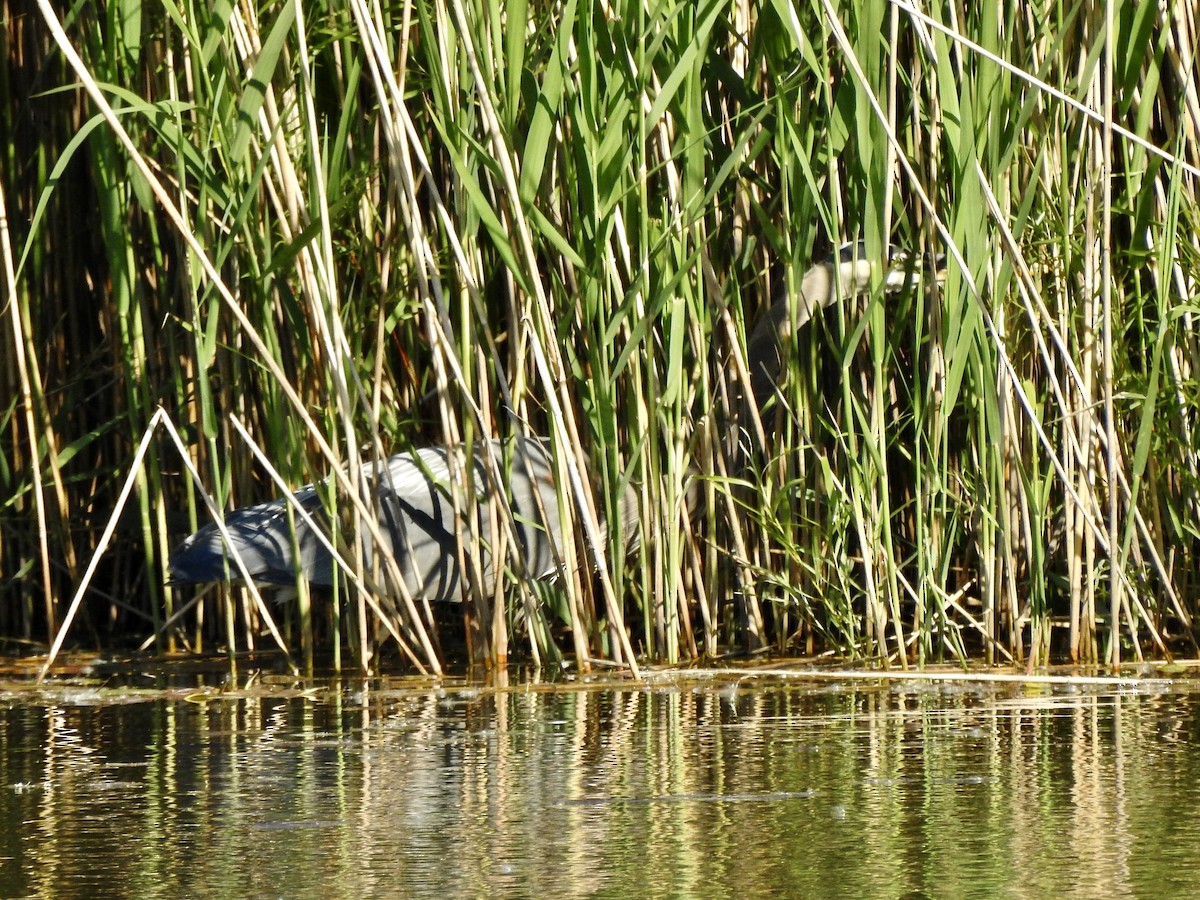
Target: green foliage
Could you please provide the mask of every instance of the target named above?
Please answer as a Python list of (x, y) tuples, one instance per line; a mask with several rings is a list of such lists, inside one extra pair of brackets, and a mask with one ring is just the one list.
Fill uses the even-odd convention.
[[(472, 658), (500, 666), (508, 657), (676, 661), (731, 652), (833, 653), (909, 666), (949, 658), (1098, 660), (1195, 649), (1198, 352), (1192, 328), (1200, 270), (1194, 34), (1153, 4), (1115, 3), (1112, 25), (1089, 3), (913, 9), (883, 2), (506, 3), (430, 0), (374, 5), (288, 2), (79, 5), (60, 23), (82, 62), (73, 67), (44, 18), (30, 16), (3, 83), (7, 155), (0, 161), (12, 259), (0, 370), (0, 634), (48, 642), (58, 630), (147, 426), (160, 405), (182, 433), (207, 491), (225, 509), (278, 495), (234, 427), (240, 423), (289, 485), (317, 481), (357, 460), (431, 442), (467, 443), (520, 431), (551, 436), (573, 565), (556, 586), (531, 591), (514, 564), (497, 597), (471, 596), (463, 607)], [(173, 444), (160, 434), (72, 633), (79, 641), (157, 638), (161, 650), (256, 647), (273, 612), (226, 587), (180, 610), (178, 591), (160, 589), (170, 547), (209, 515)], [(774, 297), (796, 289), (810, 261), (860, 238), (880, 258), (887, 242), (949, 255), (947, 284), (846, 299), (800, 334), (781, 391), (762, 413), (767, 443), (741, 459), (727, 435), (744, 387), (745, 336)], [(386, 647), (425, 669), (439, 670), (447, 611), (350, 585), (336, 596), (283, 607), (282, 640), (309, 664), (323, 646), (367, 669)], [(371, 538), (343, 483), (329, 484), (343, 546)], [(627, 555), (616, 509), (630, 490), (637, 497), (637, 549)]]

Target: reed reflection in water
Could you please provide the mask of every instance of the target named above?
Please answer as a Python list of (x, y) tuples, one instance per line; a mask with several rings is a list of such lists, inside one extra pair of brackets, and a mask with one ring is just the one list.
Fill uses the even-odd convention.
[(61, 690), (35, 694), (0, 691), (0, 896), (706, 896), (968, 896), (994, 890), (1008, 896), (1193, 895), (1200, 884), (1200, 766), (1197, 695), (1176, 687), (1130, 692), (917, 682), (793, 683), (757, 678), (734, 682), (671, 683), (643, 688), (598, 686), (431, 690), (394, 680), (371, 692), (329, 686), (304, 697), (263, 696), (194, 702), (160, 694), (136, 703), (112, 704), (96, 693)]

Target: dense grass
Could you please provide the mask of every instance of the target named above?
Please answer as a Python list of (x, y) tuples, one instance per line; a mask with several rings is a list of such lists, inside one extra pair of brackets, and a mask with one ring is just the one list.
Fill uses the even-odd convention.
[[(1133, 2), (1023, 4), (1005, 20), (997, 4), (942, 6), (922, 14), (900, 2), (577, 4), (474, 2), (75, 5), (64, 19), (42, 0), (32, 9), (6, 7), (7, 77), (3, 84), (6, 293), (0, 376), (0, 631), (12, 646), (157, 640), (160, 650), (284, 644), (308, 664), (323, 646), (365, 668), (384, 650), (436, 671), (450, 652), (439, 643), (464, 632), (475, 660), (680, 660), (729, 651), (827, 652), (906, 665), (979, 655), (990, 661), (1105, 660), (1196, 649), (1198, 345), (1193, 324), (1200, 267), (1200, 148), (1195, 11)], [(550, 435), (576, 564), (550, 589), (513, 577), (500, 597), (471, 596), (460, 612), (357, 587), (275, 608), (234, 587), (201, 596), (162, 587), (169, 548), (211, 513), (281, 493), (252, 452), (257, 446), (289, 486), (320, 480), (356, 460), (430, 442), (468, 445), (516, 431)], [(774, 295), (796, 286), (808, 263), (848, 239), (934, 249), (951, 257), (947, 284), (842, 303), (802, 333), (780, 396), (761, 414), (765, 441), (736, 462), (725, 437), (744, 376), (745, 333)], [(346, 549), (371, 538), (346, 477), (329, 483)], [(637, 495), (640, 542), (628, 557), (607, 513), (630, 485)], [(131, 491), (103, 557), (94, 556), (128, 477)]]

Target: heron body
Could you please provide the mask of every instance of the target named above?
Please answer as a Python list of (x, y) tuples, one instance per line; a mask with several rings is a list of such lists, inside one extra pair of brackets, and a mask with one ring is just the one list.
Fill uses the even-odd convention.
[[(468, 516), (455, 514), (450, 489), (450, 451), (443, 447), (429, 447), (389, 457), (384, 468), (367, 462), (360, 473), (371, 486), (370, 495), (387, 551), (394, 555), (411, 595), (434, 601), (458, 600), (466, 587), (457, 552), (460, 534), (466, 547), (472, 544)], [(295, 516), (295, 553), (288, 518), (288, 501), (281, 499), (232, 511), (223, 520), (234, 547), (254, 582), (269, 585), (294, 585), (297, 570), (312, 584), (330, 586), (336, 578), (335, 562), (327, 546), (299, 516)], [(520, 439), (515, 442), (507, 493), (515, 522), (516, 554), (530, 578), (545, 578), (557, 572), (562, 557), (558, 500), (546, 440)], [(214, 522), (189, 537), (171, 554), (170, 577), (176, 583), (217, 582), (239, 574), (220, 531)], [(479, 502), (478, 528), (485, 558), (480, 560), (485, 593), (495, 588), (490, 550), (494, 537), (485, 500), (497, 492), (486, 487), (491, 481), (481, 452), (473, 460), (474, 493)], [(293, 493), (294, 501), (324, 527), (327, 523), (317, 486), (309, 485)], [(364, 541), (364, 563), (372, 563), (371, 541)], [(499, 458), (503, 448), (500, 441), (492, 441), (491, 451)]]

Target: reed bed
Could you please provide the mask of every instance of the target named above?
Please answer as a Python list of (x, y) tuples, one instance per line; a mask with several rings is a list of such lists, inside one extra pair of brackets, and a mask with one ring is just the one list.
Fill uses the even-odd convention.
[[(41, 1), (6, 5), (0, 241), (5, 267), (0, 402), (0, 631), (8, 648), (154, 643), (161, 652), (282, 647), (307, 668), (320, 653), (365, 671), (392, 657), (436, 674), (462, 636), (470, 659), (499, 667), (514, 656), (545, 665), (672, 663), (731, 652), (823, 653), (905, 667), (943, 660), (1107, 662), (1196, 651), (1198, 343), (1193, 325), (1200, 269), (1199, 21), (1189, 3), (910, 4), (904, 0), (583, 4), (449, 0), (74, 5), (67, 14)], [(563, 575), (552, 585), (530, 583), (510, 552), (498, 592), (439, 609), (387, 586), (387, 572), (359, 571), (330, 595), (273, 605), (236, 584), (199, 593), (163, 585), (169, 549), (216, 511), (279, 496), (282, 487), (323, 481), (350, 569), (373, 534), (355, 463), (431, 442), (473, 448), (515, 433), (549, 436), (567, 531)], [(774, 296), (795, 287), (808, 264), (849, 239), (946, 253), (947, 283), (845, 301), (802, 332), (778, 395), (760, 414), (748, 452), (733, 449), (736, 398), (746, 393), (745, 335)], [(513, 522), (503, 497), (479, 507), (461, 478), (451, 492), (463, 517), (494, 516), (502, 546)], [(615, 504), (629, 488), (637, 495), (637, 543), (627, 554)], [(503, 484), (504, 455), (487, 463)]]

